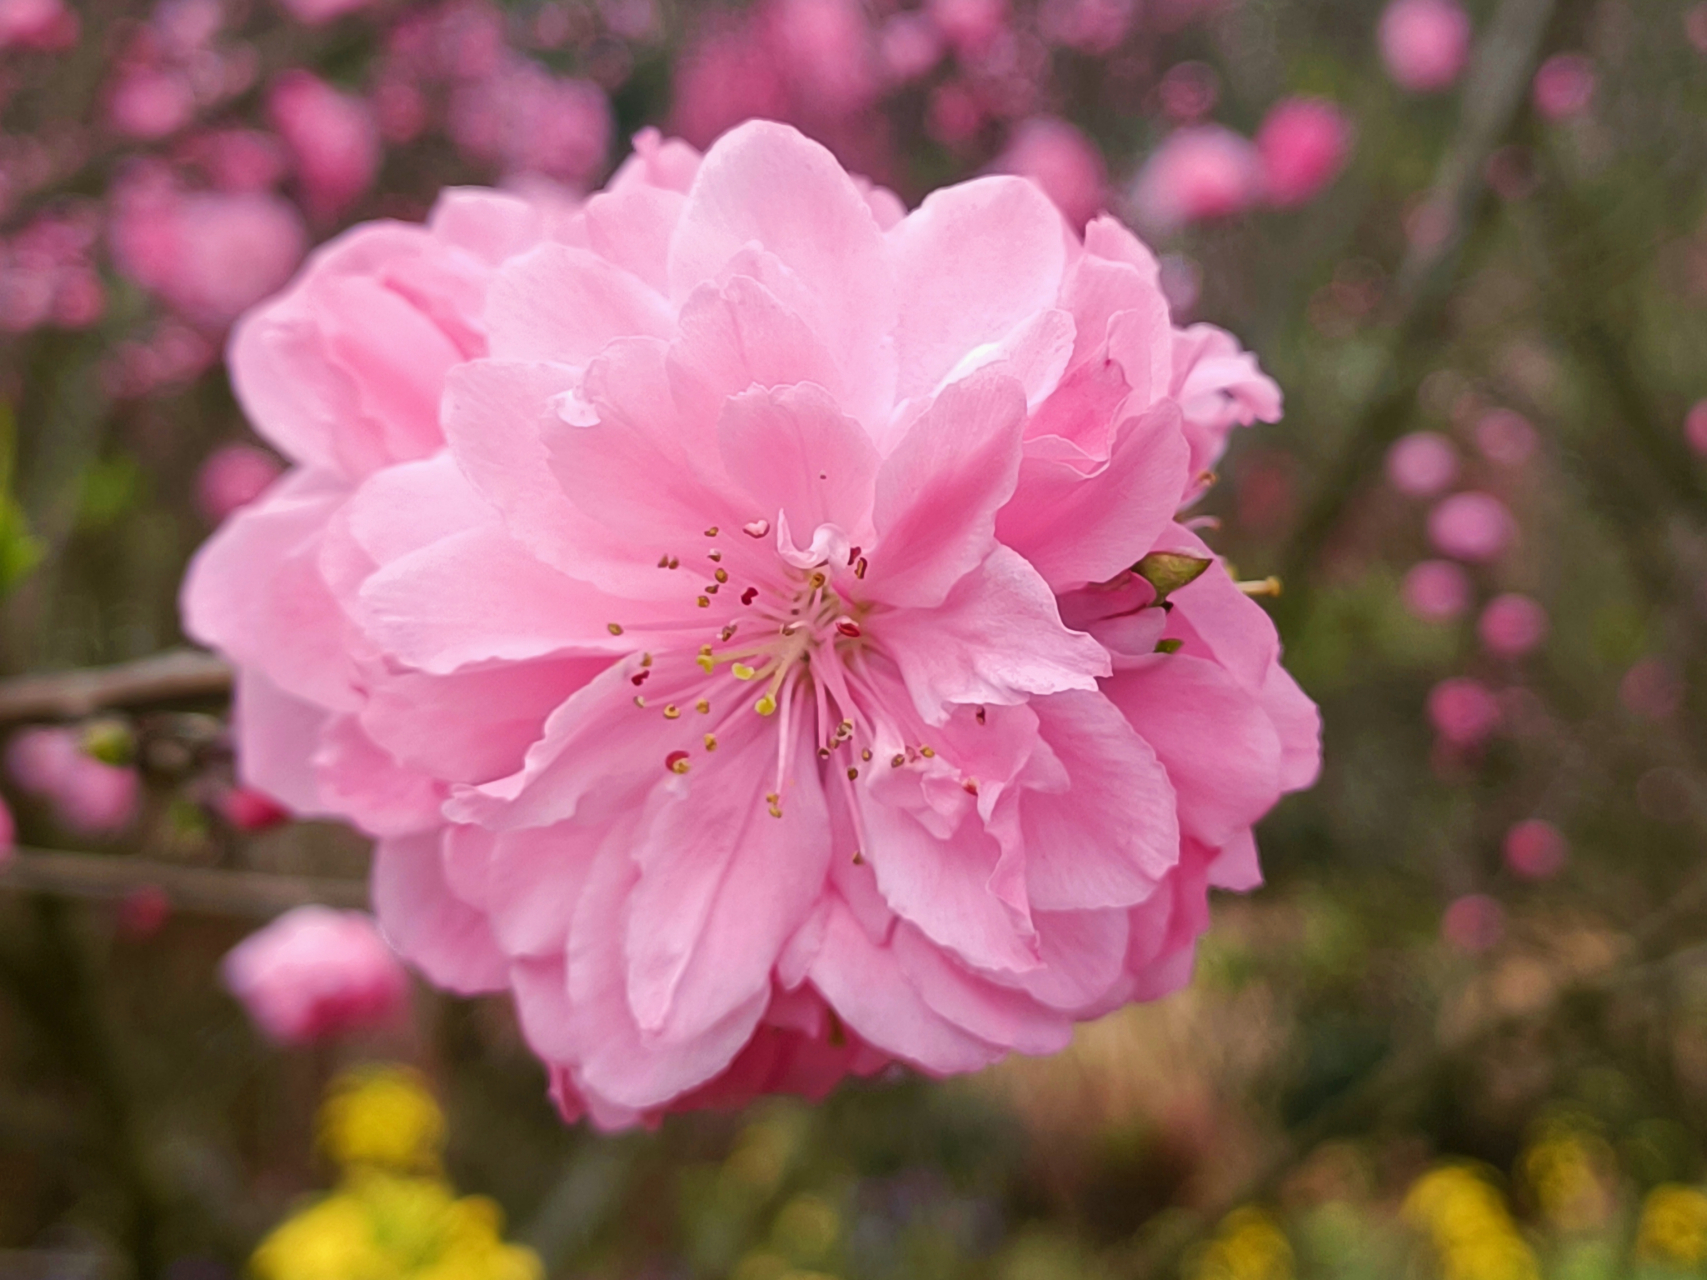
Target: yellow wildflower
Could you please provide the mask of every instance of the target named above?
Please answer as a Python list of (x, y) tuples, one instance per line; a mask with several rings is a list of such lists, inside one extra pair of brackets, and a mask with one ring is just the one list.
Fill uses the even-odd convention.
[(1578, 1232), (1603, 1225), (1611, 1214), (1614, 1200), (1602, 1172), (1615, 1166), (1616, 1157), (1604, 1139), (1592, 1132), (1565, 1122), (1546, 1126), (1521, 1158), (1521, 1170), (1545, 1218), (1565, 1231)]
[(419, 1074), (403, 1066), (363, 1066), (343, 1073), (331, 1084), (318, 1116), (318, 1143), (321, 1150), (340, 1167), (370, 1166), (402, 1172), (437, 1172), (445, 1134), (445, 1118)]
[(1407, 1194), (1401, 1211), (1406, 1221), (1429, 1234), (1444, 1280), (1538, 1280), (1539, 1270), (1535, 1255), (1512, 1221), (1502, 1193), (1472, 1165), (1446, 1163), (1421, 1176)]
[(1644, 1202), (1638, 1228), (1636, 1249), (1639, 1259), (1692, 1270), (1707, 1260), (1707, 1194), (1698, 1188), (1673, 1184), (1665, 1184), (1652, 1189)]
[(1189, 1269), (1192, 1280), (1291, 1280), (1294, 1275), (1294, 1255), (1288, 1238), (1272, 1215), (1258, 1208), (1248, 1206), (1232, 1212), (1222, 1221), (1214, 1238)]

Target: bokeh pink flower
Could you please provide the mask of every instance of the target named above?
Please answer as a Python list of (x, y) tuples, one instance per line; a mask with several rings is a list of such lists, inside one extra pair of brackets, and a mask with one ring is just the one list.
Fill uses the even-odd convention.
[(991, 167), (992, 172), (1014, 174), (1031, 179), (1052, 199), (1075, 229), (1082, 231), (1086, 223), (1108, 205), (1107, 172), (1101, 153), (1091, 141), (1070, 123), (1051, 117), (1037, 117), (1021, 122)]
[(1350, 118), (1331, 100), (1313, 97), (1291, 97), (1276, 104), (1265, 117), (1254, 139), (1262, 171), (1262, 188), (1265, 198), (1275, 206), (1290, 207), (1308, 202), (1336, 179), (1350, 157), (1354, 133)]
[(1389, 448), (1385, 461), (1386, 476), (1393, 487), (1407, 496), (1421, 498), (1437, 496), (1451, 486), (1458, 476), (1460, 465), (1457, 449), (1447, 437), (1436, 432), (1422, 431), (1404, 435)]
[(1382, 15), (1378, 30), (1379, 48), (1390, 77), (1403, 89), (1420, 94), (1442, 91), (1457, 81), (1468, 59), (1471, 30), (1470, 17), (1456, 0), (1392, 0)]
[(1462, 616), (1469, 607), (1472, 596), (1472, 588), (1467, 574), (1457, 563), (1440, 560), (1425, 560), (1408, 570), (1401, 584), (1401, 596), (1408, 610), (1416, 616), (1427, 621), (1448, 621)]
[(1597, 80), (1592, 61), (1584, 55), (1575, 53), (1560, 53), (1547, 58), (1538, 69), (1533, 80), (1532, 97), (1537, 112), (1547, 120), (1558, 121), (1577, 115), (1587, 109), (1593, 98)]
[(1569, 850), (1565, 837), (1553, 824), (1543, 819), (1533, 818), (1518, 823), (1509, 829), (1502, 844), (1502, 853), (1506, 866), (1516, 875), (1525, 880), (1544, 880), (1556, 876), (1565, 867)]
[(1431, 543), (1442, 554), (1472, 563), (1483, 563), (1499, 558), (1516, 535), (1516, 525), (1509, 509), (1496, 496), (1478, 491), (1464, 491), (1445, 498), (1429, 512), (1428, 532)]
[(1499, 726), (1503, 718), (1499, 702), (1485, 685), (1471, 677), (1451, 677), (1437, 683), (1428, 695), (1427, 716), (1441, 739), (1455, 747), (1472, 747), (1486, 740)]
[(231, 352), (236, 386), (255, 428), (297, 464), (287, 479), (229, 520), (198, 557), (184, 590), (187, 629), (237, 664), (240, 776), (303, 814), (337, 814), (376, 835), (375, 905), (390, 938), (430, 979), (460, 991), (510, 989), (563, 1112), (609, 1128), (779, 1090), (813, 1095), (897, 1059), (939, 1076), (1062, 1046), (1077, 1021), (1174, 989), (1188, 976), (1210, 884), (1247, 889), (1259, 880), (1250, 824), (1317, 772), (1317, 713), (1282, 669), (1274, 627), (1174, 513), (1198, 493), (1234, 426), (1279, 415), (1279, 392), (1227, 333), (1173, 327), (1150, 251), (1110, 218), (1093, 218), (1081, 240), (1035, 185), (999, 175), (939, 191), (910, 214), (790, 128), (750, 123), (721, 138), (704, 157), (648, 134), (608, 187), (566, 221), (496, 193), (448, 192), (426, 226), (362, 226), (319, 251), (291, 289), (239, 325)]
[(1483, 646), (1495, 656), (1511, 658), (1524, 656), (1539, 647), (1547, 637), (1550, 624), (1545, 608), (1533, 598), (1522, 594), (1508, 593), (1497, 596), (1489, 602), (1478, 619), (1477, 630)]
[(341, 91), (311, 73), (299, 69), (283, 73), (268, 89), (267, 104), (270, 120), (289, 153), (301, 190), (303, 206), (311, 218), (325, 220), (335, 217), (367, 191), (376, 177), (381, 157), (380, 137), (370, 108), (363, 100)]
[(133, 822), (139, 808), (141, 788), (138, 772), (131, 766), (108, 764), (85, 753), (78, 730), (64, 726), (38, 726), (22, 730), (13, 736), (6, 748), (6, 769), (19, 788), (48, 800), (58, 822), (72, 833), (93, 837), (107, 837), (121, 832)]
[(1256, 147), (1249, 140), (1221, 125), (1192, 125), (1173, 132), (1148, 159), (1136, 179), (1132, 191), (1133, 206), (1144, 224), (1164, 232), (1195, 221), (1225, 217), (1244, 211), (1257, 201), (1262, 189), (1262, 170)]
[(197, 507), (210, 522), (217, 524), (237, 510), (258, 498), (280, 475), (283, 469), (274, 455), (250, 445), (234, 444), (218, 448), (204, 460), (197, 473), (195, 491)]
[(311, 905), (293, 909), (239, 943), (220, 963), (223, 983), (267, 1037), (282, 1045), (301, 1045), (348, 1033), (381, 1027), (399, 1017), (407, 1005), (408, 981), (403, 967), (381, 935), (371, 915)]

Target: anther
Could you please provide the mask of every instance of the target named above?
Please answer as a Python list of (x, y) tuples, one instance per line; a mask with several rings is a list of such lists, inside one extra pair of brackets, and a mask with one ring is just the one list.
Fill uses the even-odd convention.
[(737, 624), (731, 623), (724, 626), (720, 632), (719, 637), (721, 641), (726, 642), (734, 637), (737, 629)]
[(619, 636), (623, 634), (623, 626), (613, 622), (607, 624), (607, 629), (610, 634), (614, 636)]
[(736, 662), (731, 665), (731, 673), (736, 679), (744, 681), (750, 680), (755, 676), (756, 672), (754, 668), (744, 663)]
[(838, 724), (836, 731), (836, 738), (844, 741), (851, 736), (854, 730), (853, 721), (845, 719)]
[(987, 719), (985, 707), (980, 706), (976, 709), (975, 718), (980, 725), (984, 725)]
[(679, 718), (681, 713), (678, 707), (674, 704), (668, 704), (664, 709), (663, 713), (666, 719), (673, 720)]
[(754, 710), (761, 716), (769, 716), (775, 713), (777, 706), (775, 699), (769, 694), (764, 694), (754, 705)]
[(723, 554), (720, 549), (715, 548), (707, 552), (707, 558), (714, 562), (719, 562), (723, 559)]
[(702, 608), (709, 608), (711, 604), (710, 596), (703, 594), (698, 597), (697, 602), (698, 606)]
[(962, 781), (961, 785), (965, 791), (974, 796), (979, 795), (979, 785), (976, 779), (968, 778)]
[(847, 564), (850, 566), (854, 565), (860, 556), (862, 548), (855, 546), (850, 548)]
[(640, 708), (644, 708), (647, 704), (644, 696), (636, 695), (633, 700), (636, 707)]
[(936, 753), (932, 747), (928, 746), (921, 746), (919, 754), (926, 758), (934, 758)]
[(667, 567), (672, 570), (679, 568), (680, 562), (676, 556), (672, 555), (668, 559)]
[(715, 582), (704, 587), (707, 595), (713, 595), (717, 594), (720, 588), (720, 583)]
[(858, 623), (849, 616), (844, 615), (836, 620), (835, 628), (839, 635), (849, 638), (857, 638), (861, 636), (862, 632)]
[(829, 749), (821, 746), (817, 751), (818, 758), (822, 760), (826, 760), (830, 757), (831, 753)]
[(742, 527), (745, 533), (754, 538), (763, 538), (769, 532), (770, 526), (767, 519), (758, 519), (747, 523)]
[(648, 652), (643, 652), (639, 665), (643, 668), (651, 668), (653, 661), (653, 656)]
[(695, 706), (696, 711), (701, 714), (709, 714), (711, 707), (708, 700), (703, 698), (696, 701)]
[(861, 759), (866, 762), (872, 761), (873, 756), (872, 751), (868, 748), (861, 751)]
[(717, 750), (717, 740), (714, 734), (710, 733), (706, 733), (703, 738), (705, 750), (709, 752)]
[(677, 774), (685, 774), (690, 771), (689, 753), (683, 750), (669, 752), (665, 759), (666, 768), (670, 771)]
[(868, 564), (866, 558), (860, 557), (856, 562), (854, 566), (854, 574), (857, 579), (863, 579), (866, 575)]
[(859, 771), (857, 767), (849, 767), (846, 772), (849, 780), (856, 780), (859, 776)]
[(657, 567), (662, 568), (668, 568), (669, 564), (669, 558), (668, 553), (660, 557)]
[(706, 537), (711, 538), (718, 536), (719, 530), (718, 526), (713, 525), (706, 528), (704, 532)]
[(720, 584), (728, 582), (729, 575), (726, 569), (719, 567), (714, 570), (714, 578)]
[(864, 865), (865, 861), (861, 852), (857, 849), (852, 856), (853, 865), (858, 866)]
[(815, 591), (823, 588), (827, 581), (827, 576), (821, 571), (815, 571), (810, 575), (809, 582), (810, 587)]
[(896, 768), (900, 767), (905, 763), (906, 759), (905, 754), (897, 753), (891, 759), (890, 763), (892, 768)]
[(754, 587), (748, 587), (742, 594), (740, 598), (743, 605), (750, 606), (758, 594), (758, 588)]
[(1251, 581), (1242, 581), (1235, 583), (1239, 590), (1248, 597), (1266, 596), (1271, 597), (1279, 597), (1282, 593), (1282, 583), (1279, 577), (1272, 575), (1264, 579)]
[(643, 669), (631, 677), (631, 683), (637, 687), (642, 685), (649, 677), (651, 671)]

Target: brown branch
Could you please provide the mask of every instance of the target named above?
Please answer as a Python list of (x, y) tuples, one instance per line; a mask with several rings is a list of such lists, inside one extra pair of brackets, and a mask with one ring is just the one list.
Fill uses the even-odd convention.
[(162, 890), (173, 907), (185, 911), (266, 919), (298, 906), (315, 903), (346, 908), (364, 908), (369, 904), (366, 883), (354, 879), (300, 877), (258, 872), (191, 867), (133, 856), (59, 852), (22, 849), (0, 871), (0, 891), (35, 892), (58, 896), (101, 900), (119, 898), (142, 888)]
[(179, 648), (120, 665), (18, 677), (0, 682), (0, 725), (25, 721), (78, 719), (104, 709), (123, 708), (226, 696), (231, 688), (231, 673), (224, 663), (212, 654)]

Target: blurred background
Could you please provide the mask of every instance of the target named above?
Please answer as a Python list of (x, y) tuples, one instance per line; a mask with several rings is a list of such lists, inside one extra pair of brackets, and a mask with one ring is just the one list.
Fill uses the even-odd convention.
[[(1672, 0), (839, 0), (444, 0), (0, 0), (0, 788), (17, 828), (0, 880), (0, 1277), (525, 1280), (546, 1276), (1270, 1280), (1401, 1276), (1469, 1280), (1698, 1275), (1707, 1267), (1707, 11)], [(1316, 790), (1287, 800), (1260, 831), (1267, 886), (1220, 899), (1190, 990), (1084, 1028), (1069, 1052), (942, 1084), (894, 1072), (809, 1107), (785, 1100), (613, 1138), (559, 1124), (505, 1002), (451, 1000), (405, 978), (362, 916), (280, 915), (305, 903), (361, 908), (366, 847), (348, 830), (296, 823), (232, 780), (220, 669), (182, 650), (174, 594), (188, 554), (281, 468), (245, 428), (220, 361), (231, 319), (285, 282), (309, 248), (359, 219), (422, 217), (441, 185), (494, 182), (569, 202), (599, 184), (648, 125), (702, 144), (755, 114), (792, 121), (911, 203), (936, 185), (995, 169), (1034, 177), (1076, 222), (1109, 207), (1155, 245), (1176, 316), (1231, 328), (1287, 390), (1285, 421), (1240, 433), (1200, 514), (1242, 578), (1271, 576), (1290, 667), (1325, 711), (1327, 768)], [(298, 979), (284, 992), (252, 978), (265, 947)]]

